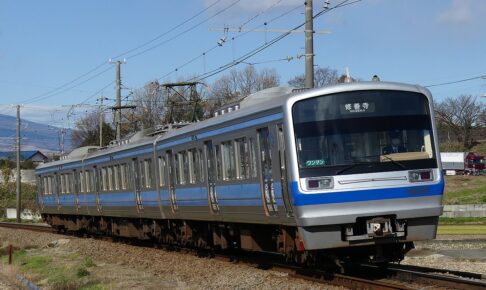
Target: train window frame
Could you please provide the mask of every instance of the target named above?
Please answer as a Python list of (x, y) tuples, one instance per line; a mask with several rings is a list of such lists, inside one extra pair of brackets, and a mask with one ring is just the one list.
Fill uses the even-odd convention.
[(84, 173), (83, 171), (79, 171), (78, 176), (79, 176), (80, 192), (83, 193), (85, 192), (85, 186), (84, 177)]

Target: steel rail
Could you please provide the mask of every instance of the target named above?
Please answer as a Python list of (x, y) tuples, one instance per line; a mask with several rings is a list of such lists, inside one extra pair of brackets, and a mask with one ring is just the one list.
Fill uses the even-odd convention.
[(4, 222), (0, 222), (0, 227), (15, 229), (27, 230), (39, 232), (56, 233), (56, 230), (50, 226), (45, 224), (38, 224), (18, 223)]

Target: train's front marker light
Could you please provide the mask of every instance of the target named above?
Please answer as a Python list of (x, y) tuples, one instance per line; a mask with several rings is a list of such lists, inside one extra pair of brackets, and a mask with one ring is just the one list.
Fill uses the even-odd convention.
[(310, 190), (326, 189), (330, 189), (333, 188), (334, 183), (333, 182), (333, 177), (319, 177), (317, 178), (308, 178), (307, 181), (307, 189)]
[(418, 170), (416, 171), (409, 171), (409, 178), (410, 182), (419, 182), (432, 181), (433, 179), (433, 174), (432, 170)]

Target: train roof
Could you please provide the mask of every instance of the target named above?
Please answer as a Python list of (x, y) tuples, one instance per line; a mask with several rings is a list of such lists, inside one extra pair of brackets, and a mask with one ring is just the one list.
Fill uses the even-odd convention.
[(290, 99), (298, 96), (304, 98), (317, 96), (323, 94), (328, 94), (356, 90), (378, 89), (389, 90), (404, 90), (424, 93), (429, 98), (430, 92), (426, 89), (417, 85), (412, 85), (400, 83), (386, 82), (379, 82), (357, 82), (338, 84), (314, 89), (297, 91), (293, 88), (289, 87), (276, 87), (263, 90), (250, 95), (243, 99), (240, 103), (239, 109), (231, 112), (213, 117), (199, 122), (193, 123), (178, 129), (169, 130), (165, 133), (153, 136), (141, 136), (127, 144), (101, 148), (94, 146), (87, 148), (78, 148), (76, 153), (65, 159), (47, 163), (39, 166), (38, 169), (70, 163), (94, 158), (108, 154), (128, 150), (139, 147), (151, 145), (155, 142), (159, 143), (204, 130), (209, 130), (248, 116), (280, 108)]

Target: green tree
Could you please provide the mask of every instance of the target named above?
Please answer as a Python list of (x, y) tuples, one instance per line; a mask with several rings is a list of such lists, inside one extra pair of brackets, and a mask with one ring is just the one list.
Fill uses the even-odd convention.
[[(73, 131), (72, 136), (72, 143), (75, 147), (90, 146), (99, 146), (99, 112), (95, 111), (80, 119), (76, 124), (76, 130)], [(103, 121), (102, 133), (103, 131), (103, 146), (106, 146), (110, 141), (115, 139), (115, 130), (107, 123)]]

